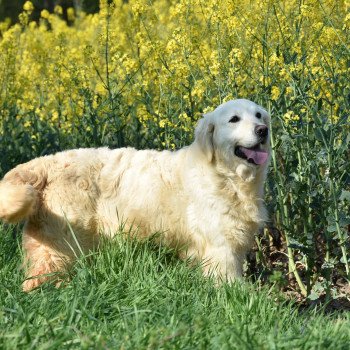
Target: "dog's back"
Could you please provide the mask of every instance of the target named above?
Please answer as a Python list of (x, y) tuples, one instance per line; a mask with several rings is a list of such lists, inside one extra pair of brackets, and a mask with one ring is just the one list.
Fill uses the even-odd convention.
[(71, 229), (83, 238), (89, 248), (89, 237), (102, 232), (112, 235), (118, 230), (120, 224), (138, 227), (140, 235), (148, 235), (161, 230), (167, 230), (175, 225), (179, 220), (179, 211), (184, 210), (184, 204), (176, 198), (182, 195), (181, 191), (182, 182), (178, 174), (184, 171), (184, 162), (179, 159), (184, 151), (176, 152), (148, 150), (139, 151), (133, 148), (124, 148), (112, 150), (105, 148), (96, 149), (77, 149), (37, 158), (27, 163), (19, 165), (8, 173), (0, 183), (0, 220), (13, 223), (25, 220), (29, 223), (40, 223), (41, 232), (49, 237), (61, 235), (68, 236)]

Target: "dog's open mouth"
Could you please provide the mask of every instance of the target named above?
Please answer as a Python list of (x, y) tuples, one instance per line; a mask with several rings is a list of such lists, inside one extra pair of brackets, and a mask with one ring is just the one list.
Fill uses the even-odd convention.
[(235, 149), (235, 155), (240, 158), (245, 159), (250, 163), (257, 165), (259, 165), (263, 164), (267, 161), (268, 157), (268, 152), (265, 150), (260, 149), (259, 144), (255, 146), (250, 148), (248, 148), (241, 146), (237, 146)]

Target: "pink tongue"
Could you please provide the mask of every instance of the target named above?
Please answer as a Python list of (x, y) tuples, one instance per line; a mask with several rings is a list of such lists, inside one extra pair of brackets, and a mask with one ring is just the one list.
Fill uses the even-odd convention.
[(253, 163), (260, 165), (266, 162), (268, 155), (267, 151), (261, 150), (254, 150), (242, 147), (241, 146), (241, 151), (246, 155), (247, 159), (251, 159), (255, 162)]

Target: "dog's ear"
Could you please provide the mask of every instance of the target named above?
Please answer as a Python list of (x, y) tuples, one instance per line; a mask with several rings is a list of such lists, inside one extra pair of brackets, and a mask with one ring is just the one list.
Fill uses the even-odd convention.
[(214, 149), (213, 144), (213, 140), (214, 124), (210, 122), (209, 116), (205, 115), (204, 114), (204, 118), (200, 119), (195, 130), (195, 139), (196, 141), (207, 158), (210, 163), (213, 159)]

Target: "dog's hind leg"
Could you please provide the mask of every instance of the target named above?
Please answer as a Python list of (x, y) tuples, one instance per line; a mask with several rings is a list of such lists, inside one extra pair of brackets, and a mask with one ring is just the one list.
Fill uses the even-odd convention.
[(67, 265), (71, 262), (72, 257), (59, 251), (59, 247), (53, 245), (42, 232), (39, 226), (32, 223), (28, 223), (25, 228), (23, 236), (23, 247), (25, 258), (25, 267), (27, 279), (23, 282), (23, 291), (27, 292), (39, 286), (43, 283), (48, 281), (59, 282), (59, 272), (64, 271)]

